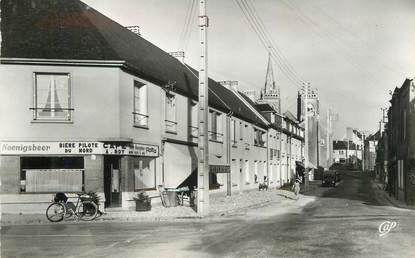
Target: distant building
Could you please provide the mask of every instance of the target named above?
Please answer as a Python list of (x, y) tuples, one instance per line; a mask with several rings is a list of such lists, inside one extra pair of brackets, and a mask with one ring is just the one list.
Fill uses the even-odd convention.
[(362, 159), (361, 158), (361, 151), (357, 145), (351, 141), (343, 140), (334, 140), (333, 143), (333, 162), (338, 163), (353, 165), (355, 169), (359, 167), (357, 167), (357, 162)]
[[(376, 132), (376, 133), (371, 135), (364, 139), (364, 149), (363, 147), (364, 153), (363, 157), (364, 159), (364, 171), (373, 172), (371, 173), (375, 172), (376, 160), (376, 150), (378, 141), (380, 138), (380, 131)], [(377, 178), (379, 178), (379, 174), (375, 173)]]

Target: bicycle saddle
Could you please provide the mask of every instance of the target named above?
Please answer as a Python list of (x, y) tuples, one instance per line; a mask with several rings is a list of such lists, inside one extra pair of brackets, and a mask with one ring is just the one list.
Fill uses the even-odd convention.
[(66, 203), (68, 199), (68, 198), (63, 192), (59, 192), (55, 194), (54, 201), (57, 202), (62, 202)]

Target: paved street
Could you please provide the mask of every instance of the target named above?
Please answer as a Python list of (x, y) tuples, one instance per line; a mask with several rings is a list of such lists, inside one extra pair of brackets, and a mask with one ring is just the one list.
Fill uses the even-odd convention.
[[(292, 209), (281, 215), (273, 205), (233, 215), (205, 220), (194, 220), (175, 222), (112, 223), (42, 225), (3, 227), (1, 239), (2, 257), (182, 257), (414, 257), (415, 235), (414, 211), (395, 208), (381, 202), (379, 192), (372, 190), (370, 179), (355, 172), (350, 172), (343, 176), (343, 180), (336, 188), (325, 190), (320, 188), (310, 193), (319, 197), (316, 201), (309, 204), (303, 209)], [(378, 226), (385, 221), (396, 221), (398, 226), (383, 236), (379, 235)]]

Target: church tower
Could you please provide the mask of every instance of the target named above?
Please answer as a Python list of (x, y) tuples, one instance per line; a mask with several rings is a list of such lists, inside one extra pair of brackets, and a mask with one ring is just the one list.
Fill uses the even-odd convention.
[(261, 104), (262, 103), (266, 103), (272, 106), (277, 112), (277, 113), (281, 114), (281, 104), (280, 91), (279, 87), (276, 86), (275, 81), (274, 75), (271, 58), (271, 54), (269, 53), (267, 70), (265, 84), (263, 89), (261, 89), (260, 96), (260, 97), (257, 102), (257, 103)]

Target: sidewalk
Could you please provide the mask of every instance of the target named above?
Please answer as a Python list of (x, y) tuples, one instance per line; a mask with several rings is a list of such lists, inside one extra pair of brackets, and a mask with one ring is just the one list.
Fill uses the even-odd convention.
[(377, 196), (378, 197), (384, 201), (385, 201), (391, 204), (396, 207), (400, 208), (407, 209), (415, 210), (415, 206), (410, 206), (403, 202), (394, 198), (393, 196), (389, 196), (389, 195), (383, 188), (383, 184), (376, 179), (372, 179), (372, 186), (376, 192)]
[[(303, 206), (312, 201), (312, 198), (305, 196), (300, 196), (301, 202), (293, 200), (294, 194), (289, 191), (277, 189), (271, 189), (267, 191), (259, 191), (255, 189), (243, 191), (242, 193), (237, 192), (232, 194), (232, 196), (226, 196), (226, 192), (214, 193), (210, 194), (210, 214), (205, 219), (223, 218), (228, 216), (245, 212), (249, 210), (268, 206), (272, 204), (278, 210), (284, 211), (288, 207)], [(109, 209), (104, 214), (93, 221), (76, 221), (73, 217), (56, 224), (69, 223), (96, 223), (113, 221), (118, 222), (160, 221), (172, 221), (194, 219), (200, 219), (193, 208), (185, 206), (181, 206), (165, 208), (160, 205), (154, 205), (150, 211), (144, 212), (136, 212), (133, 208), (125, 209), (121, 208)], [(54, 224), (47, 220), (45, 214), (2, 214), (1, 219), (2, 226), (11, 225), (40, 224)]]

